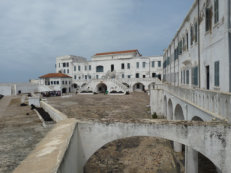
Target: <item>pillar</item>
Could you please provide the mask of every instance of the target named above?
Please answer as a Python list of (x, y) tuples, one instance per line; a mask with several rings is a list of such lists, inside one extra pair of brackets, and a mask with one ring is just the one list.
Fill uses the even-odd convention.
[(198, 152), (191, 148), (192, 147), (186, 147), (185, 145), (185, 172), (188, 173), (198, 173)]
[(179, 142), (174, 142), (174, 151), (177, 152), (182, 152), (182, 144), (178, 143)]

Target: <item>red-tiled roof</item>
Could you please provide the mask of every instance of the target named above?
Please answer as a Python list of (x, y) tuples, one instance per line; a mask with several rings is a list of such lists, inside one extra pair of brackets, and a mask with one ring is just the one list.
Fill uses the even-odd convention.
[(130, 53), (134, 52), (138, 52), (139, 53), (137, 49), (135, 50), (130, 50), (120, 51), (112, 52), (98, 53), (94, 55), (96, 56), (103, 55), (116, 54)]
[(41, 78), (71, 78), (71, 77), (65, 74), (61, 73), (51, 73), (38, 77)]

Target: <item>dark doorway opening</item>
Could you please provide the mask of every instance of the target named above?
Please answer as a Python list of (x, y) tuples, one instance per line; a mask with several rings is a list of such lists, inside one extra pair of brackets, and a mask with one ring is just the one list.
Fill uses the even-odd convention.
[(67, 89), (65, 88), (63, 88), (62, 91), (62, 93), (67, 93)]
[(112, 64), (111, 67), (111, 72), (115, 71), (114, 70), (114, 64)]

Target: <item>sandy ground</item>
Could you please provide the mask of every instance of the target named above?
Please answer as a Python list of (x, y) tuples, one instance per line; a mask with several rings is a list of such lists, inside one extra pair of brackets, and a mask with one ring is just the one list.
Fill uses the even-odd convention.
[[(184, 159), (183, 154), (173, 152), (170, 141), (166, 140), (149, 137), (133, 137), (131, 138), (121, 139), (110, 143), (104, 146), (91, 157), (85, 166), (85, 173), (123, 173), (121, 172), (130, 173), (141, 173), (145, 172), (150, 173), (178, 173), (184, 172)], [(78, 119), (98, 119), (102, 118), (125, 119), (146, 119), (151, 118), (149, 103), (149, 95), (142, 93), (134, 93), (130, 95), (117, 96), (103, 95), (75, 95), (72, 97), (66, 98), (54, 97), (48, 99), (48, 103), (67, 115), (69, 117), (74, 117)]]
[(36, 145), (46, 134), (50, 129), (52, 125), (46, 128), (42, 127), (41, 123), (34, 111), (31, 110), (29, 106), (21, 107), (20, 104), (20, 97), (5, 97), (0, 100), (0, 173), (7, 173), (12, 172), (13, 169), (16, 168), (19, 163), (34, 149)]

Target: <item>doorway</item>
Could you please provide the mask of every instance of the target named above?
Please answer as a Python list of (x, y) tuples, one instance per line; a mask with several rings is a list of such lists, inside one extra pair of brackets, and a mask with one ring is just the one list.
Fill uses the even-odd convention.
[(115, 71), (114, 70), (114, 64), (112, 64), (111, 67), (111, 72)]
[(209, 90), (210, 88), (210, 67), (208, 66), (206, 66), (206, 89)]

